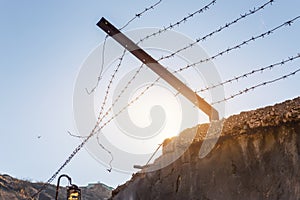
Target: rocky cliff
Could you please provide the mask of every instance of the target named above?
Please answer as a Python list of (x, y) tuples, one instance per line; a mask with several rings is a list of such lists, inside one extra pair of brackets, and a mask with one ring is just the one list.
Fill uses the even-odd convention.
[[(32, 183), (28, 181), (16, 179), (8, 175), (0, 175), (0, 200), (27, 200), (42, 187), (43, 183)], [(111, 192), (112, 188), (100, 183), (95, 184), (91, 184), (86, 187), (81, 187), (82, 197), (83, 200), (103, 200), (107, 199), (111, 196)], [(51, 200), (55, 199), (56, 189), (56, 185), (48, 185), (44, 191), (40, 193), (37, 199), (40, 200)], [(61, 187), (59, 191), (59, 195), (58, 200), (65, 200), (67, 195), (66, 192), (66, 188)]]
[[(209, 126), (209, 124), (204, 124), (193, 128), (197, 133), (193, 139), (192, 143), (185, 151), (182, 156), (174, 162), (167, 166), (159, 170), (151, 172), (142, 171), (134, 175), (130, 181), (114, 190), (112, 200), (118, 200), (131, 199), (136, 200), (185, 199), (198, 200), (229, 199), (233, 200), (238, 199), (250, 200), (255, 199), (300, 199), (300, 97), (280, 104), (242, 113), (232, 116), (225, 120), (221, 135), (213, 149), (205, 158), (199, 158), (199, 150)], [(177, 137), (165, 142), (163, 148), (163, 152), (162, 156), (155, 160), (152, 166), (156, 166), (175, 155), (174, 153), (180, 148), (181, 138), (187, 138), (191, 130), (186, 130)]]

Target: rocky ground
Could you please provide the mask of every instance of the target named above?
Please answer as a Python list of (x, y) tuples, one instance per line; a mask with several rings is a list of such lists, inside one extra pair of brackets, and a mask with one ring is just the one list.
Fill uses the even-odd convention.
[[(16, 179), (8, 175), (0, 175), (0, 200), (26, 200), (31, 199), (30, 197), (42, 187), (43, 183), (32, 183), (28, 181)], [(100, 183), (93, 184), (86, 187), (81, 187), (82, 197), (83, 200), (96, 200), (94, 199), (101, 200), (108, 199), (111, 195), (112, 188)], [(55, 199), (56, 189), (56, 185), (48, 185), (46, 188), (36, 199), (41, 200), (51, 200)], [(65, 200), (67, 195), (66, 192), (66, 188), (61, 187), (59, 191), (59, 200)]]
[[(292, 100), (252, 111), (243, 112), (238, 115), (234, 115), (225, 120), (213, 123), (221, 125), (223, 121), (222, 130), (219, 125), (212, 128), (211, 124), (204, 124), (184, 131), (177, 137), (165, 141), (163, 145), (163, 155), (156, 159), (153, 164), (136, 174), (125, 184), (114, 190), (112, 199), (156, 200), (163, 199), (191, 199), (195, 200), (226, 199), (294, 199), (300, 199), (300, 97)], [(208, 141), (215, 141), (219, 128), (221, 135), (210, 153), (202, 158), (200, 154), (205, 136)], [(163, 168), (164, 164), (178, 155), (182, 155), (175, 161)], [(211, 135), (207, 136), (207, 130), (211, 130)], [(150, 168), (158, 170), (151, 172)]]

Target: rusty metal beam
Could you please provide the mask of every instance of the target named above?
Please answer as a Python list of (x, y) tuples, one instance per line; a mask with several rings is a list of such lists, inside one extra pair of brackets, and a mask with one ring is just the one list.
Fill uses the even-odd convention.
[(207, 115), (208, 115), (210, 120), (218, 120), (219, 118), (218, 111), (192, 90), (188, 87), (180, 80), (159, 63), (147, 53), (126, 36), (104, 18), (100, 18), (102, 19), (97, 23), (98, 28), (99, 27), (115, 40), (119, 43), (142, 62), (146, 65), (163, 79), (175, 89), (184, 96)]

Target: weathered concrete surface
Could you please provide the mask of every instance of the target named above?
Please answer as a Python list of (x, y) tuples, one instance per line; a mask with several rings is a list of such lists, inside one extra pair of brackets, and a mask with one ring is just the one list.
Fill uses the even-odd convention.
[[(192, 144), (178, 160), (166, 167), (157, 171), (146, 173), (142, 172), (134, 175), (130, 181), (114, 190), (112, 199), (116, 200), (133, 199), (135, 200), (184, 199), (198, 200), (229, 199), (233, 200), (238, 199), (250, 200), (255, 199), (300, 199), (300, 97), (289, 101), (253, 111), (245, 112), (230, 117), (225, 121), (222, 135), (214, 149), (203, 159), (199, 159), (199, 150), (209, 124), (197, 126), (197, 134)], [(155, 161), (153, 165), (157, 164), (172, 154), (176, 149), (175, 142), (172, 149), (164, 147), (162, 156)], [(187, 136), (188, 130), (182, 133), (180, 137)], [(174, 142), (175, 138), (170, 141), (166, 141), (167, 144)]]

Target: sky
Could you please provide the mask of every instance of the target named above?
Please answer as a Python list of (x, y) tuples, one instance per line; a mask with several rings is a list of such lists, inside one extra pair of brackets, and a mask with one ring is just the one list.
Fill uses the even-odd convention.
[[(110, 21), (117, 27), (121, 27), (137, 13), (142, 11), (157, 1), (139, 1), (119, 0), (103, 1), (99, 0), (81, 1), (77, 0), (60, 1), (56, 0), (43, 2), (35, 0), (20, 1), (14, 0), (0, 0), (0, 89), (1, 93), (0, 106), (0, 134), (1, 138), (0, 155), (1, 159), (0, 173), (32, 181), (47, 181), (82, 140), (69, 136), (68, 131), (78, 134), (74, 114), (73, 96), (77, 78), (85, 61), (92, 52), (103, 43), (105, 35), (96, 25), (100, 18), (104, 17)], [(300, 53), (299, 45), (300, 19), (289, 26), (283, 27), (269, 36), (252, 42), (238, 50), (222, 56), (213, 61), (222, 81), (229, 79), (257, 68), (264, 67)], [(275, 0), (272, 6), (268, 5), (265, 9), (243, 20), (200, 44), (208, 55), (213, 55), (252, 37), (260, 34), (300, 15), (300, 2), (293, 0)], [(176, 32), (193, 40), (213, 31), (252, 9), (268, 1), (249, 0), (241, 1), (237, 0), (221, 1), (217, 0), (215, 5), (203, 13), (196, 15), (181, 26), (174, 28)], [(240, 112), (275, 104), (299, 96), (300, 74), (296, 75), (270, 85), (262, 87), (226, 102), (225, 116), (229, 116)], [(84, 147), (61, 172), (69, 174), (78, 185), (86, 185), (93, 182), (101, 182), (114, 187), (125, 182), (132, 175), (114, 170), (109, 174), (104, 166), (89, 153)], [(163, 0), (158, 6), (135, 20), (121, 31), (126, 32), (147, 28), (161, 28), (179, 20), (209, 3), (211, 1), (181, 1)], [(299, 59), (290, 63), (225, 86), (224, 89), (226, 97), (239, 91), (265, 81), (277, 78), (296, 70), (300, 67)], [(154, 57), (160, 54), (153, 52)], [(171, 64), (176, 66), (179, 62)], [(105, 92), (101, 87), (100, 92)]]

